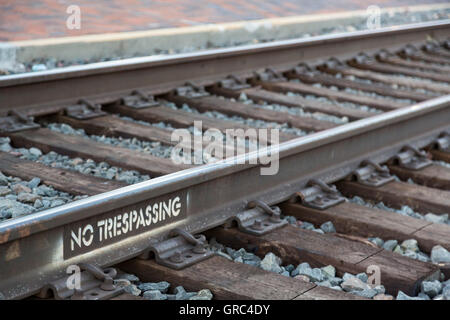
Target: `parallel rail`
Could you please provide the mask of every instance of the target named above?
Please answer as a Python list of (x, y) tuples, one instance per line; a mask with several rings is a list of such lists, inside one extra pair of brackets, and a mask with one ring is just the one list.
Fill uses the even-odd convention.
[[(198, 233), (223, 224), (247, 209), (248, 202), (258, 199), (270, 204), (282, 202), (288, 199), (312, 178), (318, 178), (328, 183), (342, 179), (356, 169), (362, 161), (369, 158), (376, 162), (385, 162), (407, 144), (420, 148), (427, 146), (442, 133), (450, 131), (450, 94), (437, 98), (292, 140), (246, 155), (246, 164), (239, 164), (239, 158), (226, 159), (216, 163), (177, 172), (27, 216), (0, 223), (0, 291), (7, 299), (19, 299), (36, 293), (46, 284), (64, 276), (68, 265), (87, 262), (103, 267), (110, 266), (135, 257), (146, 251), (152, 241), (165, 239), (173, 228), (180, 227), (192, 233)], [(29, 115), (44, 115), (62, 110), (63, 106), (76, 102), (80, 96), (99, 101), (113, 101), (131, 89), (142, 88), (147, 92), (164, 93), (189, 80), (202, 84), (212, 83), (232, 73), (242, 75), (271, 64), (277, 70), (284, 71), (295, 66), (300, 61), (311, 61), (330, 56), (331, 49), (336, 57), (348, 57), (363, 48), (366, 53), (383, 48), (399, 48), (409, 43), (423, 42), (429, 34), (436, 39), (445, 39), (450, 29), (450, 21), (356, 33), (350, 35), (324, 36), (309, 40), (284, 41), (273, 45), (267, 44), (164, 58), (135, 59), (131, 62), (115, 62), (91, 67), (80, 67), (35, 74), (29, 76), (19, 75), (0, 78), (0, 110), (5, 113), (12, 108), (23, 110)], [(181, 205), (179, 214), (174, 221), (167, 220), (154, 227), (144, 228), (132, 234), (86, 247), (84, 251), (70, 252), (70, 235), (75, 228), (115, 215), (146, 208), (150, 204), (177, 198)], [(279, 151), (279, 171), (277, 175), (260, 176), (260, 165), (247, 164), (268, 151)]]

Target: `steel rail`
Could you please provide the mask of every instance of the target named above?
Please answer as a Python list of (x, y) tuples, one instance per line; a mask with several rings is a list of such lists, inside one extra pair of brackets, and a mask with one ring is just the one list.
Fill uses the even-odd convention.
[[(301, 62), (317, 61), (332, 56), (343, 59), (348, 58), (361, 51), (372, 53), (384, 48), (394, 50), (408, 44), (422, 43), (428, 39), (447, 40), (450, 33), (450, 20), (439, 21), (339, 34), (327, 35), (304, 39), (289, 40), (183, 54), (137, 58), (57, 69), (29, 74), (12, 75), (0, 77), (0, 115), (4, 115), (9, 110), (25, 109), (30, 114), (36, 115), (55, 112), (59, 106), (74, 103), (81, 97), (92, 99), (116, 99), (137, 88), (157, 92), (165, 92), (188, 81), (197, 81), (201, 83), (216, 81), (230, 74), (241, 75), (251, 75), (253, 71), (269, 66), (278, 70), (289, 70)], [(34, 111), (29, 107), (35, 107)]]
[[(38, 213), (0, 223), (0, 292), (9, 299), (21, 298), (33, 294), (47, 283), (65, 275), (65, 270), (69, 265), (86, 262), (105, 267), (134, 257), (145, 251), (152, 241), (165, 238), (172, 228), (181, 227), (194, 234), (224, 223), (240, 212), (244, 211), (248, 202), (254, 200), (262, 200), (270, 204), (286, 200), (294, 193), (303, 188), (310, 178), (319, 178), (329, 183), (345, 177), (358, 167), (365, 158), (381, 163), (396, 154), (407, 143), (419, 149), (429, 144), (442, 132), (450, 130), (450, 94), (408, 107), (354, 122), (321, 132), (289, 141), (279, 145), (279, 172), (275, 175), (260, 176), (260, 165), (249, 164), (258, 157), (258, 152), (251, 153), (241, 157), (248, 157), (247, 164), (235, 164), (240, 158), (232, 158), (216, 163), (182, 171), (91, 197)], [(66, 255), (70, 242), (70, 232), (81, 226), (97, 222), (105, 217), (143, 208), (149, 203), (176, 197), (181, 199), (182, 213), (172, 222), (156, 228), (150, 228), (101, 246), (93, 247), (75, 255)]]

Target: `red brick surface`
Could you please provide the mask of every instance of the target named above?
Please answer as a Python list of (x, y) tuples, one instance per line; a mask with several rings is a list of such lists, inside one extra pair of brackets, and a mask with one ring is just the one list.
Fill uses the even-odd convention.
[[(445, 2), (447, 0), (369, 0), (265, 0), (215, 0), (211, 1), (201, 0), (156, 0), (152, 1), (138, 0), (0, 0), (0, 41), (7, 41), (104, 33), (143, 30), (204, 24), (279, 17), (317, 13), (357, 10), (364, 10), (370, 5), (377, 5), (382, 8), (386, 7)], [(69, 5), (78, 5), (81, 9), (81, 30), (70, 30), (66, 28), (66, 20), (68, 16), (66, 10)]]

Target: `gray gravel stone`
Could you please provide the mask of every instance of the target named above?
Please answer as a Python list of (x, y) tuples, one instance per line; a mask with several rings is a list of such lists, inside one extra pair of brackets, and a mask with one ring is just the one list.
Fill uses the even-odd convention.
[(330, 221), (328, 221), (324, 223), (319, 227), (326, 233), (335, 233), (336, 231), (336, 230), (332, 222)]
[(367, 274), (363, 273), (360, 273), (356, 275), (356, 277), (365, 283), (367, 283), (368, 279), (368, 278)]
[(312, 282), (321, 282), (325, 280), (325, 278), (321, 269), (317, 268), (313, 268), (309, 273), (304, 274), (310, 278)]
[(34, 207), (24, 204), (15, 200), (5, 199), (0, 199), (0, 213), (1, 215), (4, 219), (9, 218), (14, 218), (31, 213), (35, 211)]
[(450, 286), (448, 285), (444, 287), (442, 291), (442, 292), (444, 299), (449, 300), (450, 300)]
[(176, 300), (187, 300), (196, 295), (198, 294), (195, 292), (186, 292), (184, 288), (185, 287), (179, 286), (174, 289), (175, 297)]
[(293, 225), (297, 225), (297, 219), (295, 217), (291, 216), (287, 216), (283, 218), (286, 219), (289, 223)]
[(373, 288), (377, 293), (378, 294), (384, 294), (385, 292), (385, 287), (382, 285), (378, 285)]
[(286, 271), (291, 272), (295, 269), (295, 266), (291, 264), (290, 264), (286, 266), (285, 269)]
[(375, 300), (392, 300), (395, 298), (392, 295), (380, 294), (377, 295), (372, 298)]
[[(70, 126), (66, 124), (54, 123), (50, 123), (45, 125), (50, 130), (70, 135), (75, 135), (83, 137), (94, 141), (103, 143), (119, 147), (127, 148), (133, 150), (137, 150), (140, 152), (149, 154), (153, 155), (157, 157), (166, 158), (170, 158), (173, 147), (172, 146), (164, 145), (159, 142), (152, 141), (140, 140), (136, 138), (128, 138), (91, 135), (86, 134), (83, 129), (75, 129)], [(92, 169), (95, 169), (95, 164), (92, 160)], [(123, 180), (126, 180), (126, 177), (123, 177)]]
[(304, 222), (304, 220), (300, 226), (300, 228), (308, 230), (314, 230), (315, 228), (313, 224), (308, 222)]
[(355, 277), (354, 277), (344, 280), (344, 281), (341, 285), (344, 291), (352, 292), (355, 291), (361, 291), (366, 289), (370, 289), (368, 285), (359, 279)]
[(12, 186), (12, 190), (17, 194), (24, 193), (31, 193), (32, 191), (33, 190), (21, 183), (18, 183)]
[[(273, 103), (261, 102), (255, 102), (250, 99), (248, 99), (245, 93), (241, 93), (241, 94), (238, 100), (246, 104), (251, 104), (255, 107), (258, 107), (264, 109), (271, 110), (288, 113), (294, 115), (308, 118), (312, 118), (323, 121), (329, 121), (338, 124), (346, 123), (350, 120), (346, 117), (339, 118), (339, 117), (319, 112), (308, 112), (303, 109), (299, 107), (290, 107)], [(232, 101), (235, 99), (229, 99)]]
[[(356, 203), (360, 205), (363, 205), (370, 208), (376, 208), (384, 210), (390, 212), (401, 214), (401, 215), (413, 217), (422, 220), (424, 220), (424, 216), (416, 212), (409, 207), (407, 206), (402, 206), (401, 209), (397, 209), (391, 208), (387, 206), (382, 202), (376, 203), (378, 204), (373, 204), (369, 202), (364, 201), (362, 198), (356, 196), (352, 198), (349, 198), (349, 202), (354, 203)], [(399, 180), (398, 177), (395, 176), (393, 177)]]
[(288, 123), (283, 123), (269, 122), (261, 120), (249, 118), (244, 118), (236, 115), (230, 116), (224, 114), (216, 111), (210, 111), (202, 113), (195, 109), (190, 107), (186, 104), (183, 104), (180, 109), (174, 103), (167, 102), (160, 100), (163, 104), (173, 109), (177, 110), (179, 109), (196, 114), (200, 114), (204, 116), (222, 120), (229, 120), (240, 123), (257, 128), (269, 128), (278, 129), (282, 132), (297, 135), (301, 137), (309, 133), (305, 131), (297, 128), (291, 127)]
[(336, 274), (336, 270), (334, 266), (330, 265), (326, 266), (321, 268), (321, 269), (323, 273), (326, 278), (334, 278)]
[(300, 264), (291, 272), (291, 276), (296, 277), (294, 276), (300, 275), (304, 275), (308, 272), (311, 272), (312, 269), (308, 263), (305, 262)]
[(29, 152), (32, 156), (39, 157), (43, 154), (42, 153), (40, 149), (33, 147), (29, 149)]
[(135, 275), (133, 274), (123, 273), (119, 275), (118, 278), (125, 279), (131, 282), (137, 282), (141, 280)]
[(220, 251), (217, 251), (216, 254), (225, 258), (231, 261), (233, 261), (232, 257), (225, 253)]
[(344, 273), (343, 278), (342, 276), (343, 281), (345, 281), (356, 277), (356, 276), (349, 273)]
[(331, 288), (331, 289), (339, 291), (343, 291), (341, 287), (339, 286), (333, 286), (329, 288)]
[(426, 262), (430, 262), (431, 260), (429, 256), (422, 252), (418, 252), (417, 254), (416, 252), (416, 259), (420, 261)]
[(131, 285), (131, 282), (129, 280), (125, 279), (120, 279), (121, 278), (117, 279), (114, 279), (114, 284), (120, 287), (126, 287)]
[(12, 192), (10, 188), (5, 186), (0, 186), (0, 197), (6, 196), (7, 195), (11, 193)]
[(379, 247), (383, 247), (384, 243), (384, 241), (380, 238), (376, 237), (374, 238), (368, 238), (369, 241), (373, 243)]
[(170, 285), (168, 282), (164, 281), (156, 283), (147, 282), (149, 283), (142, 283), (138, 285), (138, 288), (143, 291), (152, 291), (157, 290), (163, 293), (166, 293), (168, 290), (170, 286)]
[(412, 297), (407, 295), (403, 292), (402, 291), (398, 291), (398, 293), (396, 299), (399, 300), (425, 300), (424, 298), (420, 297)]
[(37, 177), (34, 177), (33, 179), (28, 182), (28, 187), (32, 189), (36, 188), (41, 183), (41, 179)]
[(366, 298), (370, 299), (377, 295), (377, 291), (369, 288), (369, 289), (358, 290), (350, 291), (350, 293)]
[(421, 284), (421, 291), (425, 294), (431, 298), (435, 297), (436, 296), (440, 293), (442, 289), (442, 284), (437, 280), (433, 280), (435, 281), (423, 281)]
[(429, 213), (424, 216), (424, 219), (430, 222), (437, 223), (447, 223), (448, 219), (448, 214), (438, 215), (431, 213)]
[(272, 253), (270, 252), (265, 255), (265, 256), (260, 265), (263, 270), (269, 271), (277, 273), (281, 273), (282, 271), (281, 266), (280, 268), (281, 260), (281, 259)]
[(329, 280), (331, 284), (333, 286), (340, 286), (340, 285), (343, 281), (343, 279), (338, 277), (331, 277), (333, 278), (328, 278), (328, 282)]
[(424, 293), (420, 292), (417, 296), (418, 298), (422, 298), (424, 300), (430, 300), (430, 297)]
[(0, 172), (0, 185), (3, 186), (8, 186), (9, 182), (7, 178), (4, 174)]
[(41, 198), (40, 196), (35, 194), (23, 192), (21, 192), (18, 196), (18, 198), (17, 199), (22, 202), (29, 203), (33, 203), (33, 205), (36, 200), (40, 200)]
[(402, 254), (404, 254), (404, 250), (402, 249), (400, 245), (398, 245), (394, 248), (393, 252), (400, 254), (404, 255)]
[(124, 291), (135, 296), (139, 296), (141, 294), (141, 290), (139, 290), (137, 286), (133, 284), (127, 285), (129, 286), (124, 287)]
[(190, 300), (212, 300), (213, 296), (213, 295), (209, 289), (202, 289), (194, 296), (189, 299)]
[(150, 300), (167, 300), (167, 296), (166, 295), (161, 293), (160, 291), (156, 290), (154, 290), (144, 291), (143, 296), (144, 298)]
[(406, 251), (407, 250), (415, 252), (419, 252), (419, 249), (417, 240), (413, 239), (409, 239), (404, 241), (403, 241), (401, 245), (402, 249)]
[(317, 282), (316, 283), (317, 285), (326, 287), (331, 288), (332, 286), (330, 281), (326, 280), (325, 281)]
[(433, 263), (450, 263), (450, 252), (441, 246), (439, 245), (432, 247), (431, 255), (431, 259)]

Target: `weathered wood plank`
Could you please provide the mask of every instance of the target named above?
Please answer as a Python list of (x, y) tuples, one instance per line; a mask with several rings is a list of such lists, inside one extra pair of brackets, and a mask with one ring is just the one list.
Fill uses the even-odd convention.
[(319, 112), (334, 115), (340, 117), (347, 117), (351, 120), (357, 120), (368, 117), (373, 116), (373, 113), (357, 109), (347, 108), (337, 105), (320, 101), (307, 99), (300, 96), (290, 96), (280, 93), (273, 92), (257, 88), (252, 88), (241, 90), (231, 90), (223, 88), (215, 87), (208, 90), (215, 94), (237, 99), (241, 93), (245, 93), (249, 99), (257, 102), (264, 101), (271, 103), (284, 105), (292, 107), (299, 107), (310, 112)]
[(339, 79), (325, 74), (317, 73), (292, 73), (287, 76), (292, 79), (299, 79), (305, 83), (320, 83), (324, 85), (331, 86), (335, 86), (341, 88), (351, 88), (358, 90), (369, 92), (374, 92), (381, 95), (386, 96), (394, 97), (402, 99), (409, 99), (417, 101), (423, 101), (429, 99), (430, 97), (424, 94), (409, 91), (405, 91), (400, 89), (393, 89), (387, 86), (378, 84), (369, 84), (358, 82), (343, 78)]
[(450, 192), (418, 185), (395, 181), (390, 182), (377, 188), (368, 186), (356, 182), (343, 180), (336, 183), (339, 190), (347, 197), (358, 196), (375, 201), (381, 201), (393, 207), (399, 208), (403, 205), (407, 205), (416, 211), (423, 213), (445, 214), (450, 212)]
[(173, 163), (171, 159), (159, 158), (154, 156), (126, 148), (118, 147), (93, 141), (87, 138), (55, 132), (45, 128), (25, 131), (11, 134), (10, 137), (14, 146), (27, 148), (36, 147), (46, 153), (53, 151), (75, 157), (81, 157), (95, 160), (100, 162), (105, 161), (112, 165), (145, 173), (155, 176), (167, 174), (191, 167), (190, 165), (178, 165)]
[(391, 56), (383, 57), (380, 56), (376, 58), (378, 61), (394, 65), (406, 67), (417, 68), (423, 69), (429, 71), (427, 72), (448, 73), (450, 72), (450, 67), (446, 66), (438, 66), (421, 62), (422, 61), (418, 61), (406, 60), (395, 56)]
[(442, 82), (450, 82), (450, 78), (446, 75), (416, 70), (406, 67), (396, 66), (383, 63), (379, 63), (375, 61), (371, 61), (364, 63), (357, 62), (352, 60), (353, 61), (349, 61), (349, 65), (361, 69), (369, 70), (383, 73), (392, 74), (402, 74), (410, 76), (422, 78)]
[(440, 245), (450, 251), (450, 226), (445, 224), (432, 223), (418, 230), (412, 234), (412, 237), (420, 241), (420, 246), (425, 250), (427, 250), (427, 252), (431, 252), (432, 247), (436, 245)]
[[(157, 122), (162, 121), (170, 124), (178, 128), (183, 128), (193, 126), (195, 121), (201, 121), (203, 128), (208, 129), (216, 128), (222, 132), (226, 132), (227, 129), (242, 129), (246, 130), (252, 128), (249, 126), (231, 121), (222, 120), (209, 117), (204, 115), (191, 113), (183, 110), (176, 110), (163, 106), (137, 110), (133, 110), (125, 106), (117, 105), (108, 108), (108, 110), (144, 121), (153, 122)], [(298, 138), (298, 136), (281, 132), (279, 134), (280, 143), (282, 142)], [(259, 142), (265, 142), (265, 140), (260, 139)]]
[(423, 53), (425, 53), (430, 56), (435, 56), (439, 57), (444, 58), (447, 60), (448, 60), (448, 64), (450, 64), (450, 53), (446, 48), (442, 47), (436, 47), (429, 50), (425, 47), (421, 49), (425, 52)]
[[(369, 300), (353, 294), (352, 294), (327, 288), (322, 286), (317, 286), (298, 296), (293, 300)], [(336, 291), (331, 293), (330, 290)]]
[[(80, 120), (61, 115), (57, 117), (57, 122), (64, 122), (76, 128), (83, 128), (88, 134), (92, 134), (110, 136), (129, 138), (136, 138), (142, 140), (157, 141), (167, 145), (177, 145), (192, 149), (194, 137), (191, 138), (191, 143), (184, 143), (180, 142), (176, 139), (172, 140), (172, 130), (136, 123), (121, 119), (117, 117), (109, 115), (92, 119)], [(222, 158), (224, 158), (226, 154), (233, 154), (234, 149), (226, 145), (220, 143), (214, 146), (222, 148)], [(214, 144), (204, 141), (203, 146), (211, 146)]]
[(110, 115), (90, 119), (80, 120), (62, 115), (56, 116), (56, 121), (66, 123), (76, 128), (80, 128), (84, 129), (86, 133), (90, 134), (110, 136), (129, 138), (135, 137), (139, 139), (153, 141), (158, 141), (164, 144), (171, 145), (176, 145), (177, 142), (171, 140), (172, 131), (168, 129), (165, 129), (132, 122)]
[[(389, 284), (390, 288), (388, 289), (386, 285), (386, 291), (394, 295), (400, 290), (409, 295), (416, 295), (420, 290), (420, 285), (422, 281), (439, 279), (440, 273), (439, 267), (433, 264), (407, 258), (399, 254), (384, 250), (370, 257), (360, 263), (359, 266), (366, 269), (370, 266), (379, 266), (381, 273), (381, 284)], [(408, 291), (402, 289), (407, 287), (403, 285), (409, 282)]]
[(403, 51), (398, 53), (401, 57), (404, 57), (409, 58), (413, 60), (426, 62), (431, 63), (436, 63), (446, 65), (450, 64), (450, 62), (448, 58), (436, 56), (422, 52), (416, 51), (418, 52), (408, 53), (408, 54)]
[(205, 288), (211, 290), (215, 299), (268, 299), (291, 300), (313, 288), (314, 284), (290, 278), (263, 270), (252, 266), (241, 263), (236, 263), (219, 256), (218, 255), (181, 270), (175, 270), (159, 265), (153, 260), (130, 260), (119, 265), (121, 269), (137, 275), (143, 281), (159, 281), (162, 279), (171, 283), (173, 287), (181, 285), (190, 291), (197, 291)]
[(312, 94), (318, 96), (322, 96), (344, 102), (350, 102), (362, 105), (365, 105), (376, 108), (380, 110), (388, 111), (407, 106), (407, 104), (379, 99), (365, 96), (357, 95), (341, 91), (337, 91), (323, 87), (319, 88), (301, 83), (291, 82), (261, 82), (264, 89), (286, 93), (289, 92), (293, 92), (307, 94)]
[(434, 160), (443, 161), (449, 163), (450, 163), (450, 153), (448, 152), (441, 151), (436, 149), (432, 149), (428, 151), (431, 153)]
[(110, 180), (82, 174), (71, 170), (50, 167), (43, 164), (32, 161), (25, 160), (10, 154), (4, 152), (0, 152), (0, 171), (7, 175), (15, 176), (25, 180), (30, 180), (37, 176), (44, 184), (52, 186), (56, 189), (75, 195), (93, 195), (113, 190), (128, 185), (123, 182)]
[[(208, 231), (207, 235), (216, 237), (218, 242), (236, 248), (256, 249), (256, 254), (262, 256), (268, 252), (272, 252), (282, 258), (284, 263), (296, 264), (307, 261), (312, 267), (321, 267), (329, 264), (334, 265), (339, 276), (347, 272), (354, 274), (367, 271), (367, 260), (376, 262), (382, 273), (382, 284), (386, 287), (386, 291), (395, 295), (399, 289), (409, 294), (417, 293), (418, 284), (425, 279), (437, 278), (439, 274), (439, 269), (431, 264), (409, 259), (397, 254), (357, 242), (344, 239), (328, 234), (320, 234), (313, 231), (301, 229), (289, 225), (261, 236), (255, 236), (241, 232), (234, 228), (230, 229), (218, 228)], [(404, 270), (403, 266), (408, 266), (408, 270)]]
[(312, 118), (309, 118), (293, 115), (287, 112), (285, 112), (270, 110), (254, 106), (222, 99), (214, 96), (209, 96), (197, 98), (188, 98), (176, 95), (172, 95), (167, 98), (179, 105), (186, 103), (202, 112), (213, 111), (217, 111), (229, 115), (237, 115), (248, 118), (258, 119), (271, 122), (286, 123), (294, 127), (306, 130), (321, 131), (337, 126), (333, 123), (328, 121), (323, 121)]
[(450, 250), (450, 226), (438, 224), (434, 224), (430, 222), (382, 210), (345, 202), (324, 210), (320, 210), (306, 207), (298, 203), (286, 203), (281, 206), (283, 214), (287, 215), (291, 215), (301, 220), (310, 222), (317, 225), (330, 221), (333, 223), (338, 233), (354, 235), (364, 237), (379, 237), (385, 240), (394, 239), (401, 241), (413, 238), (417, 240), (421, 249), (427, 253), (431, 252), (432, 247), (436, 245), (440, 245)]
[(380, 73), (367, 70), (363, 70), (349, 67), (344, 67), (337, 67), (333, 68), (327, 67), (321, 67), (320, 69), (325, 72), (332, 74), (340, 73), (344, 75), (357, 77), (387, 84), (393, 86), (402, 86), (419, 89), (424, 89), (438, 93), (445, 94), (450, 94), (450, 86), (442, 85), (438, 83), (434, 83), (424, 80), (408, 78), (403, 78)]
[(396, 165), (388, 165), (389, 169), (391, 173), (396, 175), (402, 180), (407, 180), (410, 178), (416, 183), (424, 186), (446, 190), (450, 190), (450, 169), (440, 165), (433, 164), (420, 170), (411, 170), (400, 167)]

